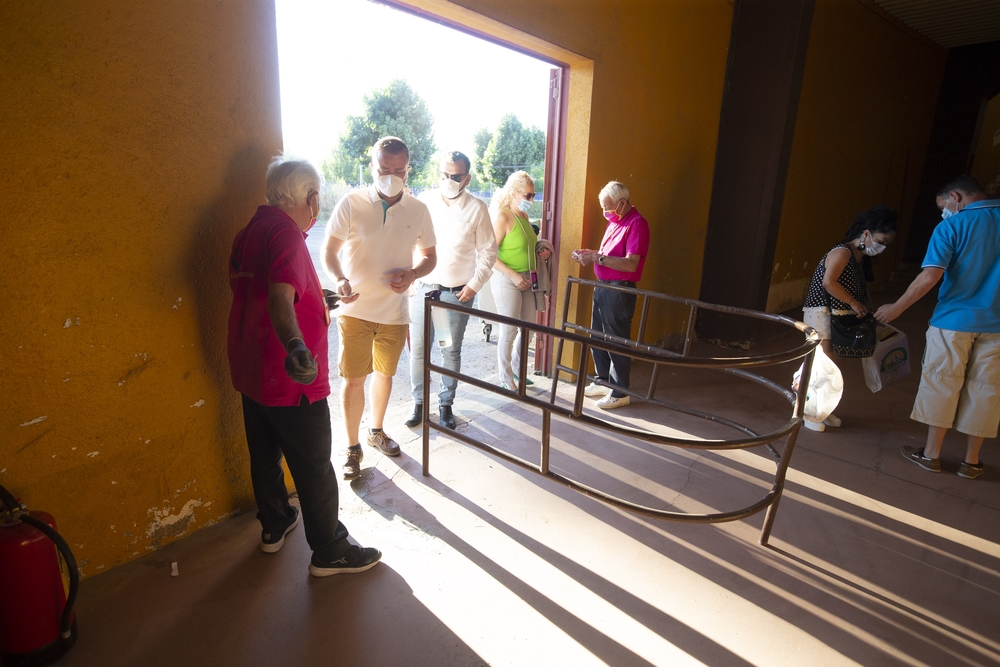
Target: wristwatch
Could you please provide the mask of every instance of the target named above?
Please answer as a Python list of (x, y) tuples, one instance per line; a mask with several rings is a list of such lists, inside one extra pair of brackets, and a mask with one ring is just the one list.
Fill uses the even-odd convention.
[(598, 254), (598, 264), (603, 266), (605, 262), (606, 256), (602, 254)]

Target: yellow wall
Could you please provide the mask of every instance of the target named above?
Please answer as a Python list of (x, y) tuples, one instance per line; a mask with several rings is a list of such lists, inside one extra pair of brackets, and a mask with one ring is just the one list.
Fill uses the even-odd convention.
[(981, 127), (979, 138), (976, 146), (974, 161), (971, 172), (982, 184), (991, 198), (1000, 198), (1000, 94), (989, 101)]
[(2, 239), (6, 254), (0, 273), (4, 301), (0, 314), (2, 420), (0, 482), (34, 507), (54, 513), (86, 576), (98, 572), (253, 505), (238, 396), (230, 387), (225, 354), (225, 326), (230, 300), (225, 271), (230, 241), (262, 200), (264, 173), (269, 157), (281, 149), (274, 7), (270, 0), (187, 1), (152, 3), (111, 0), (80, 2), (7, 2), (0, 4), (0, 108), (2, 112), (0, 186), (4, 208)]
[[(651, 246), (640, 288), (697, 298), (699, 290), (718, 129), (733, 9), (728, 0), (675, 0), (668, 2), (552, 0), (459, 0), (457, 4), (590, 60), (593, 66), (592, 88), (582, 100), (580, 88), (570, 84), (571, 109), (566, 170), (568, 183), (582, 183), (584, 188), (565, 192), (560, 249), (560, 285), (568, 274), (593, 279), (592, 270), (583, 270), (568, 257), (576, 247), (597, 248), (607, 225), (597, 201), (598, 192), (609, 180), (622, 180), (630, 189), (633, 202), (651, 224)], [(652, 316), (646, 340), (657, 341), (667, 330), (668, 323), (661, 312)], [(572, 107), (589, 112), (589, 137), (574, 130)], [(578, 305), (583, 313), (589, 313), (589, 301)], [(438, 2), (413, 2), (429, 9)], [(589, 314), (580, 314), (577, 321), (589, 323)]]
[(876, 280), (886, 281), (902, 255), (922, 170), (947, 53), (878, 12), (871, 3), (861, 0), (817, 0), (810, 39), (767, 307), (768, 312), (779, 312), (802, 305), (815, 266), (825, 253), (839, 241), (856, 215), (866, 208), (883, 203), (899, 211), (900, 235), (876, 263)]

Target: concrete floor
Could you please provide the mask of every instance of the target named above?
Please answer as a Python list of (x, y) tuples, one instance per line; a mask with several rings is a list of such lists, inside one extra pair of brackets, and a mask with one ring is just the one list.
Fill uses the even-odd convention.
[[(259, 526), (251, 513), (205, 529), (149, 555), (84, 582), (78, 606), (80, 640), (59, 665), (617, 665), (809, 666), (836, 665), (1000, 665), (1000, 456), (992, 439), (982, 450), (988, 472), (973, 482), (954, 475), (965, 445), (954, 432), (946, 440), (943, 474), (930, 474), (899, 456), (902, 444), (921, 445), (925, 429), (908, 418), (918, 379), (923, 334), (933, 303), (926, 300), (911, 309), (898, 324), (909, 335), (914, 373), (874, 395), (865, 387), (858, 361), (842, 363), (847, 390), (838, 411), (843, 428), (801, 432), (768, 548), (757, 545), (763, 514), (729, 524), (693, 525), (643, 518), (616, 509), (431, 431), (431, 477), (421, 476), (419, 432), (401, 426), (410, 409), (406, 365), (401, 365), (385, 428), (403, 445), (403, 456), (391, 460), (366, 447), (363, 476), (341, 486), (342, 518), (357, 543), (382, 549), (383, 562), (367, 573), (318, 579), (307, 575), (309, 552), (301, 528), (290, 534), (280, 554), (259, 552)], [(637, 502), (682, 511), (734, 509), (764, 495), (774, 466), (759, 450), (703, 454), (664, 448), (553, 419), (553, 469)], [(790, 408), (757, 386), (716, 373), (680, 371), (661, 375), (662, 398), (730, 417), (753, 428), (771, 430), (787, 420)], [(456, 405), (461, 430), (536, 460), (541, 423), (538, 411), (465, 386)], [(608, 416), (667, 432), (716, 437), (733, 432), (647, 404), (635, 403)], [(495, 370), (495, 348), (470, 326), (466, 349), (467, 372)], [(794, 368), (766, 371), (786, 384)], [(546, 380), (537, 377), (533, 393), (541, 396)], [(636, 368), (637, 386), (649, 369)]]

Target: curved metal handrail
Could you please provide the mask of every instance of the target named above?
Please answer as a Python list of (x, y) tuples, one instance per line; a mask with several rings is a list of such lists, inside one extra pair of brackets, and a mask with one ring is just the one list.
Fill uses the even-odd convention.
[[(488, 312), (440, 301), (439, 293), (429, 292), (424, 305), (424, 380), (422, 444), (423, 476), (429, 476), (429, 434), (431, 428), (502, 459), (542, 475), (588, 496), (645, 516), (692, 523), (713, 523), (742, 519), (767, 509), (759, 543), (766, 544), (783, 489), (785, 476), (801, 423), (807, 383), (803, 383), (793, 392), (746, 370), (802, 359), (802, 377), (810, 377), (814, 349), (819, 345), (818, 333), (804, 324), (783, 316), (714, 304), (632, 288), (614, 286), (576, 278), (568, 278), (563, 313), (563, 329), (557, 329)], [(774, 483), (764, 497), (746, 507), (730, 511), (701, 514), (677, 512), (643, 506), (606, 493), (549, 470), (549, 446), (551, 418), (553, 414), (603, 430), (638, 439), (662, 447), (676, 447), (695, 450), (729, 450), (765, 446), (776, 464)], [(592, 347), (654, 364), (647, 395), (627, 392), (662, 407), (715, 422), (742, 432), (744, 437), (726, 439), (691, 439), (665, 435), (622, 425), (583, 414), (583, 394), (586, 381), (594, 379), (585, 372)], [(538, 408), (542, 413), (542, 438), (539, 465), (429, 421), (431, 371)], [(720, 416), (654, 399), (659, 366), (710, 368), (756, 382), (784, 397), (792, 405), (792, 414), (788, 421), (768, 433), (760, 434), (746, 426)], [(431, 308), (441, 308), (519, 328), (521, 332), (517, 392), (511, 392), (491, 383), (431, 363)], [(689, 357), (695, 318), (699, 309), (759, 319), (793, 327), (803, 333), (805, 342), (791, 350), (757, 356), (719, 357)], [(568, 306), (574, 285), (588, 285), (632, 293), (644, 299), (637, 341), (616, 338), (567, 321)], [(528, 332), (551, 336), (558, 341), (555, 371), (576, 376), (572, 409), (556, 404), (556, 381), (546, 402), (527, 394), (524, 379), (528, 370)], [(685, 304), (689, 309), (689, 320), (683, 353), (678, 353), (642, 343), (651, 298)], [(563, 366), (563, 346), (567, 341), (581, 346), (575, 367)], [(780, 453), (771, 444), (783, 439), (786, 445)]]

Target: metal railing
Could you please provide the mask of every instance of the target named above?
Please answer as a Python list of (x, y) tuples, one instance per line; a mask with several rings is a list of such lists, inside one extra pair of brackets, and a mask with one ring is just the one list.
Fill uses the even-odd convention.
[[(599, 500), (644, 516), (693, 523), (715, 523), (742, 519), (767, 509), (759, 542), (766, 545), (785, 483), (785, 477), (802, 421), (808, 382), (801, 382), (794, 392), (748, 370), (802, 359), (801, 378), (810, 378), (814, 350), (819, 344), (818, 334), (807, 325), (783, 316), (718, 305), (632, 288), (614, 286), (570, 277), (567, 281), (562, 330), (440, 301), (433, 291), (424, 300), (424, 379), (422, 443), (423, 476), (429, 476), (429, 434), (432, 429)], [(649, 507), (616, 497), (555, 472), (549, 469), (551, 424), (552, 414), (602, 430), (659, 445), (695, 450), (730, 450), (764, 446), (776, 464), (773, 483), (767, 495), (748, 506), (729, 511), (703, 514), (677, 512)], [(740, 432), (743, 436), (731, 439), (697, 439), (669, 436), (611, 422), (583, 413), (585, 382), (596, 379), (586, 373), (592, 347), (654, 365), (646, 394), (628, 393), (665, 408), (725, 425)], [(455, 430), (446, 428), (429, 420), (431, 371), (540, 409), (542, 416), (541, 440), (538, 465)], [(660, 366), (716, 369), (760, 384), (787, 399), (792, 408), (789, 420), (772, 432), (762, 433), (724, 417), (658, 400), (655, 395)], [(519, 328), (520, 360), (516, 392), (501, 388), (497, 383), (455, 372), (430, 362), (432, 308), (441, 308)], [(763, 320), (797, 329), (803, 334), (804, 342), (791, 350), (758, 356), (726, 357), (691, 357), (695, 321), (700, 310)], [(570, 298), (576, 284), (631, 293), (643, 299), (637, 341), (612, 337), (567, 320)], [(651, 303), (661, 300), (686, 306), (690, 315), (681, 354), (643, 343)], [(548, 401), (526, 394), (529, 332), (552, 337), (557, 341), (555, 375)], [(576, 376), (572, 407), (556, 404), (559, 373)], [(566, 341), (580, 346), (574, 367), (563, 365), (563, 348)], [(779, 453), (771, 444), (784, 439), (785, 445)]]

